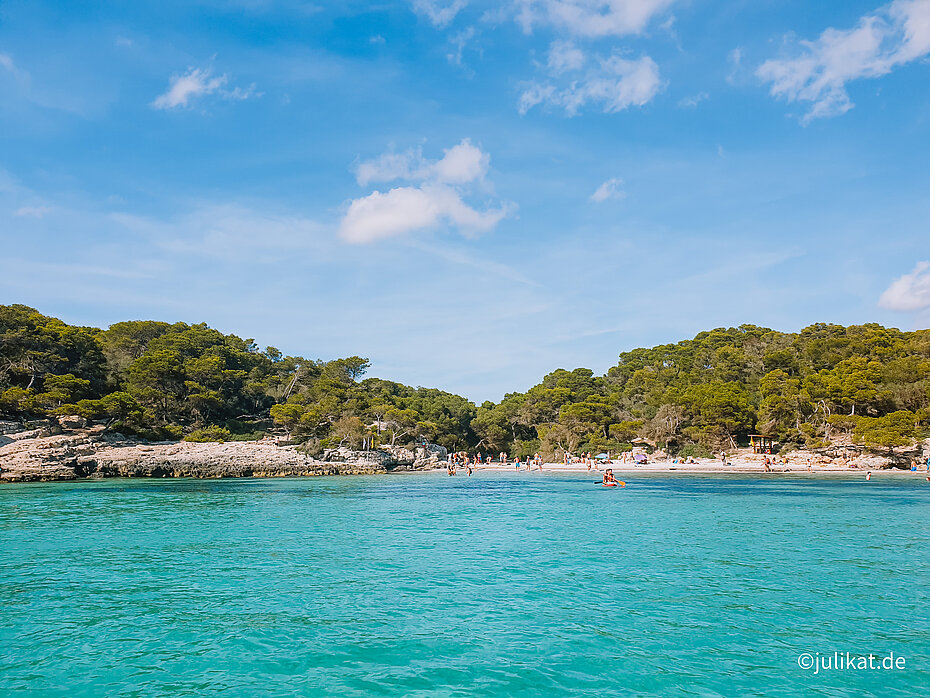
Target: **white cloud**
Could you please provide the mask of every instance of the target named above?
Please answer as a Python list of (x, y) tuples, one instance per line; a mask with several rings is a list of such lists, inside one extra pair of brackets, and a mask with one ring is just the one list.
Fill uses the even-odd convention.
[(453, 21), (456, 16), (467, 4), (466, 0), (452, 0), (450, 3), (442, 0), (413, 0), (413, 8), (416, 13), (427, 16), (434, 26), (441, 29), (446, 27)]
[(918, 311), (930, 308), (930, 262), (922, 261), (917, 264), (912, 272), (897, 279), (884, 291), (879, 300), (879, 305), (884, 308), (896, 311)]
[(619, 178), (611, 178), (602, 183), (590, 197), (591, 200), (598, 203), (611, 199), (620, 199), (625, 198), (626, 194), (621, 188), (623, 184), (623, 180)]
[(547, 65), (550, 72), (555, 75), (559, 75), (568, 71), (573, 71), (580, 70), (585, 64), (586, 58), (583, 52), (579, 49), (570, 41), (554, 41), (550, 47)]
[(466, 234), (487, 232), (511, 212), (513, 206), (507, 203), (481, 211), (465, 203), (466, 185), (484, 181), (491, 157), (468, 139), (463, 139), (459, 144), (444, 150), (443, 158), (433, 161), (425, 159), (419, 149), (399, 153), (389, 152), (371, 160), (362, 162), (356, 168), (357, 182), (363, 186), (373, 182), (388, 182), (398, 180), (423, 182), (417, 185), (395, 187), (386, 192), (375, 191), (368, 195), (351, 201), (340, 225), (340, 236), (349, 243), (365, 243), (401, 235), (408, 232), (449, 225)]
[[(604, 113), (615, 113), (633, 106), (644, 106), (662, 89), (658, 67), (649, 55), (633, 60), (616, 53), (607, 57), (590, 57), (573, 40), (557, 39), (551, 43), (546, 63), (542, 68), (548, 75), (548, 79), (526, 82), (518, 100), (518, 111), (524, 114), (535, 106), (543, 104), (564, 109), (569, 116), (574, 116), (584, 107), (596, 103)], [(551, 26), (558, 32), (579, 40), (642, 34), (650, 21), (673, 4), (676, 0), (515, 0), (516, 20), (528, 34), (537, 25)], [(663, 25), (667, 30), (672, 25), (670, 20)]]
[(549, 24), (576, 36), (592, 38), (632, 35), (642, 33), (650, 21), (657, 15), (673, 4), (675, 0), (517, 0), (518, 11), (517, 18), (525, 31), (530, 32), (535, 24)]
[(486, 174), (489, 164), (490, 157), (468, 139), (464, 139), (457, 145), (444, 151), (444, 157), (437, 161), (430, 161), (423, 158), (421, 150), (409, 149), (401, 153), (387, 152), (371, 160), (361, 162), (356, 169), (356, 178), (360, 186), (365, 186), (373, 182), (387, 182), (404, 179), (409, 180), (423, 180), (432, 179), (449, 183), (466, 183), (482, 179)]
[(0, 67), (2, 67), (11, 73), (15, 73), (16, 71), (12, 57), (7, 54), (0, 54)]
[(812, 106), (802, 121), (807, 122), (815, 118), (840, 115), (854, 107), (846, 90), (847, 83), (857, 79), (878, 77), (887, 74), (897, 67), (930, 54), (930, 0), (897, 0), (878, 9), (875, 13), (863, 16), (855, 28), (847, 30), (828, 28), (815, 41), (800, 41), (801, 49), (794, 57), (768, 60), (757, 69), (756, 76), (771, 84), (770, 93), (789, 102), (809, 102)]
[(437, 184), (427, 184), (420, 187), (397, 187), (385, 193), (376, 191), (365, 197), (352, 201), (340, 227), (340, 236), (350, 243), (366, 243), (448, 223), (467, 233), (487, 232), (508, 214), (508, 207), (479, 211), (465, 204), (458, 192), (448, 186)]
[(444, 157), (431, 166), (431, 171), (438, 180), (451, 183), (465, 183), (483, 179), (489, 166), (490, 156), (479, 148), (473, 145), (469, 139), (463, 139), (459, 144), (449, 149), (444, 149)]
[(400, 153), (387, 152), (371, 160), (360, 162), (356, 168), (356, 180), (360, 186), (366, 186), (372, 182), (387, 182), (399, 179), (410, 179), (417, 178), (422, 162), (422, 156), (419, 150), (408, 150)]
[(254, 83), (247, 88), (235, 87), (231, 89), (224, 89), (229, 80), (226, 74), (214, 76), (209, 68), (189, 68), (186, 74), (171, 76), (169, 89), (150, 104), (153, 108), (166, 110), (181, 107), (187, 107), (193, 99), (206, 95), (217, 94), (227, 99), (244, 100), (257, 95)]
[(220, 89), (227, 81), (227, 75), (212, 77), (208, 69), (191, 68), (186, 74), (173, 76), (168, 91), (156, 98), (152, 104), (155, 109), (168, 109), (187, 106), (192, 98), (213, 93)]
[(615, 113), (633, 106), (644, 106), (658, 93), (662, 85), (657, 64), (648, 56), (633, 60), (614, 55), (600, 61), (581, 76), (569, 82), (564, 78), (561, 87), (551, 83), (531, 83), (520, 96), (518, 107), (522, 115), (538, 104), (547, 104), (564, 109), (569, 116), (574, 116), (588, 104), (598, 104), (604, 113)]

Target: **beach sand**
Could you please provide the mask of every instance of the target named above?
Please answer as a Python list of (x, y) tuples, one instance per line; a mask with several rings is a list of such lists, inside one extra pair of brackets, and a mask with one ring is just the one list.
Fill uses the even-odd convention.
[[(694, 463), (674, 463), (670, 460), (661, 460), (644, 464), (623, 463), (615, 460), (610, 463), (600, 462), (597, 467), (589, 467), (583, 463), (543, 463), (541, 472), (535, 465), (530, 472), (522, 462), (518, 471), (512, 463), (505, 464), (495, 463), (481, 465), (475, 470), (521, 472), (526, 474), (549, 473), (588, 473), (599, 477), (610, 467), (615, 475), (636, 473), (641, 474), (674, 472), (688, 474), (754, 473), (775, 475), (783, 473), (832, 474), (842, 473), (851, 474), (861, 474), (864, 478), (867, 473), (925, 478), (930, 475), (922, 466), (917, 472), (895, 468), (883, 468), (879, 462), (871, 464), (866, 461), (854, 467), (835, 463), (808, 463), (806, 458), (798, 462), (779, 463), (770, 466), (770, 471), (766, 472), (761, 457), (734, 456), (728, 460), (729, 465), (723, 465), (719, 459), (696, 458)], [(464, 469), (459, 465), (458, 474), (464, 474)]]

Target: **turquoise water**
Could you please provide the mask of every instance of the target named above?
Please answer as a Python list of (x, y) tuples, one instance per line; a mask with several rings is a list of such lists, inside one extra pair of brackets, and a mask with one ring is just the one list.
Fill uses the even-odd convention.
[[(133, 480), (0, 486), (0, 696), (23, 690), (38, 695), (613, 695), (617, 694), (768, 695), (926, 695), (930, 682), (930, 532), (930, 485), (923, 478), (861, 479), (664, 476), (637, 477), (625, 490), (603, 490), (588, 476), (479, 473), (472, 478), (425, 474), (361, 477), (259, 480)], [(904, 668), (886, 670), (803, 670), (798, 655), (833, 652), (904, 656)]]

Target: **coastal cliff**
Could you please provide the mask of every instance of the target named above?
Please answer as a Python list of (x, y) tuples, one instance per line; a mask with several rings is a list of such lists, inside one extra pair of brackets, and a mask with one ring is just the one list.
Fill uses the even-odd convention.
[(317, 460), (292, 445), (280, 445), (272, 438), (256, 441), (237, 441), (221, 443), (146, 442), (105, 431), (101, 425), (87, 427), (80, 423), (62, 418), (28, 429), (11, 421), (0, 424), (0, 482), (48, 481), (116, 477), (190, 477), (197, 478), (270, 477), (379, 474), (397, 470), (416, 470), (437, 467), (445, 460), (445, 449), (434, 445), (409, 449), (354, 451), (346, 449), (329, 449)]

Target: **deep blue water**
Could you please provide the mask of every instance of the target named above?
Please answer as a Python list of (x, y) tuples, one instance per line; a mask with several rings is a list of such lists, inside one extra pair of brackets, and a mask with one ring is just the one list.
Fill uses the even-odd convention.
[[(1, 486), (0, 495), (0, 695), (324, 695), (926, 695), (930, 690), (930, 484), (922, 478), (703, 476), (638, 476), (623, 490), (604, 490), (587, 475), (479, 473), (473, 477), (421, 474), (366, 477), (250, 480), (122, 480)], [(800, 653), (904, 657), (904, 668), (882, 670), (801, 669)]]

